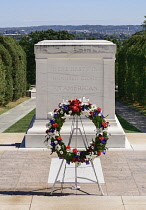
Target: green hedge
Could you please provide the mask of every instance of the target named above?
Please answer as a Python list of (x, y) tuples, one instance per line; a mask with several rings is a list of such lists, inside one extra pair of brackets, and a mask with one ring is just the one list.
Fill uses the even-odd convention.
[(26, 91), (26, 57), (25, 53), (21, 47), (15, 39), (11, 37), (0, 36), (0, 48), (1, 72), (1, 79), (4, 81), (0, 83), (2, 84), (1, 85), (6, 83), (6, 88), (4, 92), (0, 94), (4, 95), (1, 98), (4, 100), (0, 100), (0, 104), (7, 104), (9, 101), (16, 100), (25, 95)]
[(129, 39), (125, 41), (124, 45), (118, 53), (117, 59), (118, 61), (118, 81), (119, 97), (120, 97), (129, 101), (133, 102), (137, 102), (143, 106), (146, 100), (146, 35), (144, 32), (143, 34), (135, 35), (133, 36)]

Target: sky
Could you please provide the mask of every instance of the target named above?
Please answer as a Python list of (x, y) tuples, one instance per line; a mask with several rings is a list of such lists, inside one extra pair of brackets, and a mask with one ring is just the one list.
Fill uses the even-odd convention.
[(146, 16), (146, 0), (1, 0), (0, 5), (0, 28), (5, 27), (12, 27), (49, 25), (87, 25), (85, 24), (94, 25), (141, 25), (145, 19), (144, 16)]

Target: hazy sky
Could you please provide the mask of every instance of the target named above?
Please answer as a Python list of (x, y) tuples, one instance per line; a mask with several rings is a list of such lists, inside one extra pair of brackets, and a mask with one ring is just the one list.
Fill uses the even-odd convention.
[(0, 5), (0, 27), (4, 27), (27, 26), (50, 25), (70, 25), (68, 24), (75, 25), (89, 24), (98, 25), (123, 25), (132, 24), (137, 25), (135, 24), (141, 25), (144, 20), (144, 16), (146, 16), (146, 0), (5, 0), (1, 0)]

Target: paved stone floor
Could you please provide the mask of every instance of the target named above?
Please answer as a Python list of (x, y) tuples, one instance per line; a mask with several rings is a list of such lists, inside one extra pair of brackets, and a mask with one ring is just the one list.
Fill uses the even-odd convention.
[(22, 149), (17, 147), (22, 140), (23, 134), (6, 134), (2, 133), (0, 136), (0, 210), (37, 210), (37, 209), (41, 210), (72, 209), (83, 209), (120, 210), (139, 210), (146, 209), (146, 134), (142, 133), (133, 134), (127, 134), (127, 137), (131, 145), (131, 149), (109, 149), (106, 155), (102, 155), (100, 158), (105, 182), (102, 186), (105, 196), (100, 196), (97, 184), (80, 184), (81, 190), (71, 190), (72, 184), (64, 184), (62, 191), (60, 184), (57, 184), (53, 196), (50, 195), (52, 184), (48, 184), (48, 177), (50, 168), (51, 158), (57, 157), (55, 154), (51, 155), (47, 149)]
[(142, 132), (145, 133), (146, 133), (146, 116), (145, 116), (138, 112), (117, 101), (116, 100), (116, 104), (115, 111), (116, 109), (116, 114), (118, 114), (124, 119), (130, 123)]
[[(53, 155), (50, 156), (50, 152), (46, 150), (41, 150), (36, 151), (30, 150), (26, 151), (21, 149), (14, 151), (0, 151), (0, 194), (10, 194), (41, 195), (50, 195), (50, 192), (52, 184), (47, 184), (49, 172), (51, 159)], [(132, 151), (108, 151), (107, 155), (103, 156), (100, 158), (104, 176), (105, 182), (102, 186), (105, 195), (112, 196), (126, 196), (132, 195), (136, 196), (141, 195), (146, 195), (146, 151)], [(63, 192), (61, 189), (59, 184), (57, 184), (54, 195), (100, 195), (97, 184), (80, 184), (82, 190), (70, 190), (71, 184), (64, 184)]]

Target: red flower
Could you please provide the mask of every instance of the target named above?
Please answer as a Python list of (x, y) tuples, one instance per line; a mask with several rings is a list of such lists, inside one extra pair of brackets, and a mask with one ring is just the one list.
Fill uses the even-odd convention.
[(47, 135), (49, 131), (49, 130), (48, 128), (46, 131)]
[(58, 135), (57, 140), (62, 140), (62, 138), (63, 137), (59, 136)]
[(98, 107), (97, 110), (99, 112), (101, 112), (101, 108)]
[(53, 111), (56, 112), (58, 110), (56, 109)]
[(103, 153), (101, 151), (96, 154), (99, 156)]
[(71, 149), (71, 146), (69, 144), (67, 147), (66, 145), (66, 149)]
[(77, 160), (77, 158), (73, 158), (72, 161), (72, 162), (76, 162)]
[(52, 124), (53, 129), (54, 128), (57, 128), (58, 127), (58, 123), (56, 123)]
[(80, 106), (81, 102), (80, 100), (76, 99), (77, 100), (72, 100), (70, 104), (72, 106)]
[(94, 113), (95, 112), (89, 112), (92, 117)]
[(92, 151), (93, 150), (90, 146), (89, 149), (89, 151)]
[(73, 150), (74, 153), (77, 153), (78, 151), (75, 147)]
[(99, 139), (102, 140), (105, 138), (102, 136), (100, 136)]
[(105, 129), (108, 125), (108, 122), (102, 122), (102, 125)]
[(80, 112), (81, 108), (77, 106), (70, 106), (70, 110), (73, 112), (78, 113), (76, 112)]

